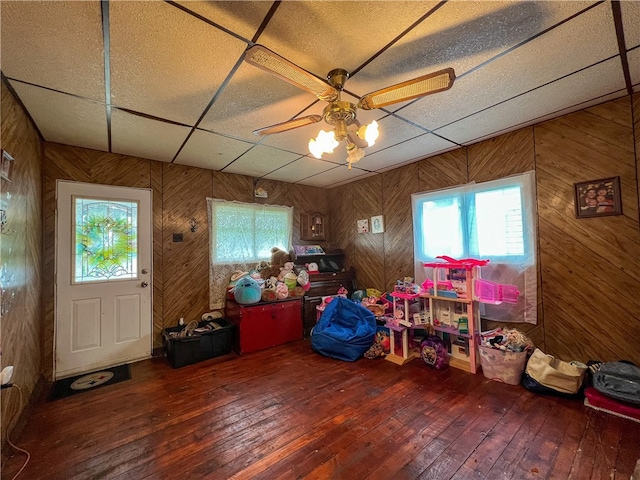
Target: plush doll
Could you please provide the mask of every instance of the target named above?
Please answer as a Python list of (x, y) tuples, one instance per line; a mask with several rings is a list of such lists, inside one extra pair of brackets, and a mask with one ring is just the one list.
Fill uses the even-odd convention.
[(286, 299), (289, 295), (289, 291), (286, 285), (286, 284), (279, 282), (276, 287), (276, 295), (278, 300)]
[(304, 291), (308, 291), (309, 290), (311, 286), (308, 273), (306, 270), (302, 269), (299, 273), (297, 277), (297, 283), (302, 287)]
[(289, 274), (293, 274), (294, 267), (294, 263), (290, 261), (288, 261), (280, 268), (280, 272), (278, 276), (278, 280), (281, 281), (285, 281), (285, 279)]

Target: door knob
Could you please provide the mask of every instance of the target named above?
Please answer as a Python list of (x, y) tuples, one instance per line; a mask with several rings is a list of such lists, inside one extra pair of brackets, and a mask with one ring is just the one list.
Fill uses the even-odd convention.
[(144, 288), (146, 288), (148, 286), (148, 282), (144, 281), (141, 283), (141, 287)]

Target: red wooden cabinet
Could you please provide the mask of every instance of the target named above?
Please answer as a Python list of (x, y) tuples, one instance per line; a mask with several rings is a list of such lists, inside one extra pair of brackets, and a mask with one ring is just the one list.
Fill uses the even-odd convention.
[(299, 297), (270, 303), (261, 303), (253, 305), (241, 305), (231, 301), (226, 302), (226, 316), (236, 327), (235, 349), (238, 354), (247, 353), (268, 348), (289, 342), (302, 339), (302, 318), (301, 313), (302, 301)]

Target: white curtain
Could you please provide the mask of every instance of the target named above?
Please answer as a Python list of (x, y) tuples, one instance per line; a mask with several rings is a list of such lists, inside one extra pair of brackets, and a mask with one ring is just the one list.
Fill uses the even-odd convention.
[(289, 252), (291, 246), (293, 219), (293, 208), (286, 206), (244, 203), (211, 198), (207, 198), (210, 240), (209, 273), (210, 308), (214, 310), (224, 308), (227, 287), (232, 273), (237, 270), (250, 271), (261, 260), (270, 261), (272, 247), (277, 247)]
[(489, 259), (490, 263), (481, 269), (482, 277), (497, 283), (516, 285), (521, 294), (517, 304), (503, 303), (499, 305), (481, 304), (481, 317), (502, 322), (516, 322), (537, 323), (536, 223), (535, 186), (535, 172), (521, 174), (485, 183), (473, 183), (458, 187), (412, 195), (414, 231), (414, 270), (416, 281), (421, 283), (429, 273), (425, 269), (422, 263), (433, 261), (439, 255), (461, 258)]

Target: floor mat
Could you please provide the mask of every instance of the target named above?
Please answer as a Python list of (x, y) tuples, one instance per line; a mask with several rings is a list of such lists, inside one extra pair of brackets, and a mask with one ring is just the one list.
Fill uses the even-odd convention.
[(59, 380), (54, 383), (48, 396), (47, 401), (51, 401), (110, 385), (131, 379), (130, 365), (128, 364), (118, 366), (104, 369), (90, 373), (85, 373), (77, 376)]

